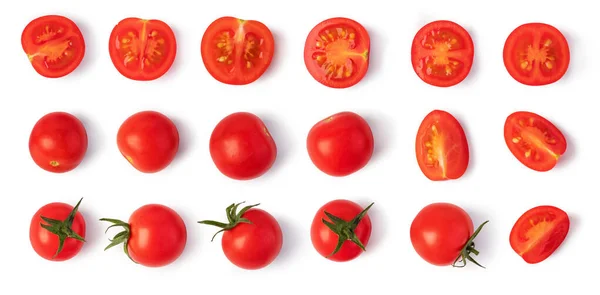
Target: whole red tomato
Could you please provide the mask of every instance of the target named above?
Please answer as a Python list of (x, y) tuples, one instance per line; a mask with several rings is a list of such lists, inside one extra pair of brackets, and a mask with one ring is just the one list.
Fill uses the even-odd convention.
[[(478, 255), (479, 253), (476, 249), (473, 241), (487, 221), (480, 225), (475, 232), (472, 220), (466, 211), (456, 205), (447, 203), (434, 203), (425, 207), (417, 214), (412, 223), (410, 229), (410, 236), (413, 247), (420, 257), (426, 261), (434, 265), (441, 266), (452, 265), (456, 267), (464, 267), (468, 260), (481, 267), (483, 267), (470, 256), (471, 253)], [(456, 265), (460, 261), (463, 265)]]
[(158, 204), (149, 204), (138, 208), (130, 217), (129, 224), (117, 219), (102, 218), (101, 221), (105, 221), (113, 223), (109, 228), (115, 226), (121, 226), (124, 230), (115, 236), (105, 250), (123, 243), (125, 252), (132, 261), (148, 267), (161, 267), (169, 264), (173, 262), (183, 253), (187, 240), (187, 232), (185, 224), (181, 217), (172, 209), (166, 206)]
[(277, 154), (277, 148), (274, 140), (262, 120), (256, 115), (246, 112), (238, 112), (229, 115), (222, 119), (215, 127), (210, 137), (209, 148), (212, 159), (219, 171), (228, 177), (238, 180), (248, 180), (256, 178), (267, 172), (275, 162)]
[(244, 207), (238, 214), (237, 209), (241, 203), (236, 204), (231, 204), (226, 210), (229, 223), (222, 223), (208, 220), (200, 221), (198, 223), (212, 225), (221, 228), (213, 237), (214, 238), (218, 233), (223, 232), (222, 243), (223, 252), (230, 262), (239, 267), (245, 269), (254, 270), (266, 267), (276, 259), (282, 247), (283, 241), (282, 231), (276, 219), (266, 211), (255, 208), (258, 204)]
[(67, 204), (58, 202), (50, 203), (42, 207), (36, 212), (31, 220), (29, 234), (30, 238), (30, 242), (35, 252), (42, 258), (52, 261), (63, 261), (71, 259), (78, 254), (84, 245), (86, 233), (86, 224), (83, 216), (78, 210), (81, 200), (81, 198), (75, 207)]
[(145, 173), (153, 173), (161, 171), (171, 163), (177, 154), (179, 147), (179, 135), (177, 127), (167, 116), (155, 111), (143, 111), (135, 114), (126, 119), (119, 128), (117, 136), (117, 144), (120, 152), (131, 164), (136, 169)]
[(311, 160), (318, 169), (327, 174), (333, 176), (347, 176), (363, 168), (369, 161), (373, 153), (374, 145), (374, 140), (372, 132), (367, 122), (360, 116), (351, 112), (342, 112), (333, 115), (319, 122), (310, 129), (307, 139), (307, 149)]
[(311, 229), (311, 240), (314, 247), (320, 255), (335, 262), (343, 262), (352, 260), (359, 256), (365, 250), (370, 238), (372, 227), (371, 220), (367, 213), (373, 203), (364, 209), (358, 204), (348, 200), (339, 199), (328, 202), (319, 209), (312, 222)]
[(37, 121), (31, 132), (29, 140), (29, 148), (30, 154), (34, 162), (41, 168), (49, 172), (62, 173), (70, 171), (76, 168), (82, 161), (87, 151), (88, 143), (88, 139), (86, 129), (80, 120), (71, 114), (64, 112), (53, 112), (45, 115)]

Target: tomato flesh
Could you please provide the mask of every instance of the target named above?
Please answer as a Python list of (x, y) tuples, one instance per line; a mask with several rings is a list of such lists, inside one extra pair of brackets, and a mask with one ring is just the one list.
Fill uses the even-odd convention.
[(546, 119), (537, 114), (523, 111), (513, 113), (507, 117), (504, 128), (504, 136), (506, 144), (513, 155), (524, 165), (529, 168), (538, 171), (548, 171), (554, 168), (558, 162), (560, 157), (566, 152), (567, 144), (565, 137), (562, 133), (556, 126)]
[(304, 52), (304, 56), (305, 64), (309, 72), (317, 81), (326, 86), (334, 88), (346, 88), (357, 84), (366, 74), (369, 65), (370, 39), (369, 35), (365, 28), (360, 24), (353, 20), (345, 18), (332, 18), (324, 21), (315, 26), (309, 34), (306, 40)]
[(457, 84), (464, 80), (468, 75), (472, 67), (474, 55), (474, 45), (469, 33), (462, 26), (450, 21), (434, 21), (424, 26), (418, 31), (413, 40), (411, 53), (413, 69), (418, 76), (425, 82), (433, 86), (446, 87), (452, 86)]

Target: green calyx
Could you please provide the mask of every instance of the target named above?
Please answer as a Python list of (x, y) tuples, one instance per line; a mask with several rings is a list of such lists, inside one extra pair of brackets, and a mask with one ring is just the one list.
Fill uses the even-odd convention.
[(368, 207), (365, 208), (362, 212), (357, 215), (350, 221), (346, 221), (338, 217), (333, 215), (326, 211), (324, 213), (330, 220), (329, 222), (323, 218), (322, 221), (328, 228), (338, 235), (338, 242), (333, 252), (326, 257), (328, 258), (336, 254), (341, 248), (346, 241), (350, 241), (357, 245), (364, 251), (366, 251), (365, 247), (356, 235), (355, 230), (358, 225), (367, 213), (367, 212), (375, 203), (371, 203)]
[(107, 233), (109, 229), (119, 226), (124, 230), (118, 233), (111, 239), (108, 240), (111, 242), (104, 250), (105, 251), (111, 248), (120, 244), (123, 244), (123, 248), (124, 252), (130, 260), (137, 264), (137, 262), (133, 260), (128, 251), (128, 242), (130, 235), (131, 229), (129, 224), (120, 220), (107, 218), (103, 218), (99, 221), (106, 221), (112, 223), (106, 230), (105, 233)]
[[(475, 247), (474, 239), (479, 233), (482, 230), (483, 226), (489, 222), (489, 220), (480, 225), (469, 239), (452, 265), (453, 267), (457, 267), (461, 268), (466, 266), (468, 260), (482, 268), (486, 268), (480, 264), (469, 255), (472, 253), (478, 256), (479, 252)], [(457, 265), (458, 262), (462, 262), (462, 265)]]
[(236, 203), (232, 204), (226, 208), (226, 213), (229, 223), (223, 223), (215, 221), (208, 220), (198, 221), (198, 223), (210, 225), (222, 228), (212, 236), (211, 243), (217, 235), (222, 232), (228, 230), (232, 229), (240, 223), (245, 223), (252, 224), (251, 221), (245, 218), (242, 218), (242, 215), (250, 209), (261, 204), (252, 205), (244, 207), (239, 211), (241, 212), (236, 213), (238, 206), (246, 202)]
[(56, 258), (63, 248), (65, 242), (67, 238), (72, 238), (85, 243), (85, 239), (71, 229), (76, 214), (80, 204), (83, 198), (81, 198), (77, 204), (72, 210), (68, 216), (65, 220), (58, 220), (40, 216), (42, 220), (48, 224), (40, 223), (41, 227), (58, 236), (59, 240), (59, 245), (57, 250), (53, 257)]

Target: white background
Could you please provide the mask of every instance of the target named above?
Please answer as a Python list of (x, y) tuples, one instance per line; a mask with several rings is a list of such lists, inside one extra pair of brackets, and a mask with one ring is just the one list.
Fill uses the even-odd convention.
[[(498, 292), (558, 294), (578, 287), (596, 291), (589, 268), (597, 264), (598, 225), (596, 192), (599, 138), (595, 124), (599, 45), (595, 11), (580, 1), (406, 1), (397, 2), (373, 1), (100, 1), (31, 0), (6, 2), (0, 10), (2, 26), (0, 119), (2, 203), (0, 209), (3, 225), (0, 248), (3, 277), (0, 289), (1, 294), (69, 294), (109, 294), (113, 292), (136, 294), (283, 294), (296, 291), (308, 294), (380, 294), (388, 291), (397, 294), (463, 294), (468, 289), (483, 294)], [(204, 68), (200, 55), (200, 38), (213, 19), (226, 15), (260, 20), (272, 30), (276, 39), (276, 56), (268, 72), (258, 81), (242, 88), (217, 83)], [(370, 70), (364, 80), (352, 89), (332, 90), (316, 82), (306, 71), (302, 56), (306, 35), (320, 20), (343, 15), (363, 23), (372, 39)], [(158, 270), (135, 265), (117, 248), (102, 252), (110, 236), (103, 233), (107, 225), (98, 221), (102, 216), (126, 220), (137, 207), (154, 201), (173, 207), (185, 219), (189, 235), (186, 250), (177, 262)], [(490, 220), (476, 241), (481, 254), (477, 258), (487, 269), (471, 265), (464, 269), (431, 266), (419, 258), (410, 244), (409, 229), (413, 217), (423, 206), (436, 201), (453, 202), (470, 212), (476, 226)], [(223, 117), (235, 111), (251, 111), (263, 118), (275, 139), (280, 153), (271, 172), (251, 182), (235, 182), (218, 173), (208, 153), (208, 140), (213, 127)], [(215, 228), (195, 223), (202, 219), (225, 220), (224, 207), (236, 201), (259, 202), (279, 220), (284, 231), (284, 247), (276, 262), (259, 272), (236, 269), (223, 255), (219, 239), (209, 242)], [(108, 55), (108, 37), (116, 22), (130, 16), (162, 19), (175, 30), (178, 44), (176, 63), (165, 77), (149, 83), (129, 81), (116, 71)], [(346, 178), (332, 178), (318, 171), (311, 163), (305, 150), (305, 139), (310, 126), (329, 115), (346, 109), (363, 115), (373, 128), (376, 144), (374, 157), (366, 168)], [(572, 59), (568, 73), (559, 83), (545, 87), (528, 87), (517, 83), (506, 73), (501, 57), (505, 39), (516, 26), (533, 21), (547, 22), (561, 29), (570, 43)], [(414, 73), (410, 63), (410, 45), (416, 31), (425, 24), (436, 19), (450, 19), (466, 27), (475, 42), (475, 64), (468, 78), (456, 87), (441, 89), (424, 84)], [(19, 43), (22, 30), (31, 19), (47, 14), (62, 14), (74, 20), (83, 31), (88, 51), (80, 68), (65, 78), (52, 80), (41, 77), (32, 68)], [(468, 171), (459, 181), (433, 183), (422, 176), (413, 153), (416, 131), (424, 116), (433, 109), (444, 109), (458, 117), (467, 132), (472, 156)], [(348, 198), (365, 206), (374, 201), (370, 214), (374, 227), (368, 251), (350, 263), (333, 263), (319, 256), (310, 243), (309, 230), (314, 213), (322, 204), (336, 198)], [(132, 168), (119, 154), (116, 144), (116, 130), (127, 116), (144, 109), (158, 110), (174, 119), (181, 134), (181, 151), (169, 168), (157, 174), (145, 175)], [(84, 122), (89, 136), (89, 150), (80, 168), (60, 176), (43, 171), (32, 162), (27, 147), (30, 130), (41, 115), (57, 110), (72, 112)], [(567, 135), (568, 151), (558, 167), (549, 173), (536, 173), (520, 164), (507, 149), (502, 134), (505, 117), (517, 110), (531, 110), (553, 121)], [(45, 262), (33, 252), (28, 239), (29, 221), (38, 208), (51, 201), (74, 203), (84, 196), (80, 209), (88, 224), (88, 242), (79, 255), (66, 263)], [(537, 265), (527, 265), (511, 249), (507, 237), (514, 222), (526, 209), (543, 204), (557, 205), (569, 213), (573, 224), (565, 243), (549, 259)]]

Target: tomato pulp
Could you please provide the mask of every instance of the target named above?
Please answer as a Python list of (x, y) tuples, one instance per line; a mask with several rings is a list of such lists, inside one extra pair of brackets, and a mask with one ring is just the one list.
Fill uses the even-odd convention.
[(309, 33), (305, 43), (304, 54), (305, 66), (312, 77), (320, 83), (326, 86), (334, 88), (345, 88), (353, 86), (362, 80), (367, 72), (370, 59), (370, 38), (368, 32), (360, 23), (348, 18), (337, 17), (325, 20), (315, 26)]

